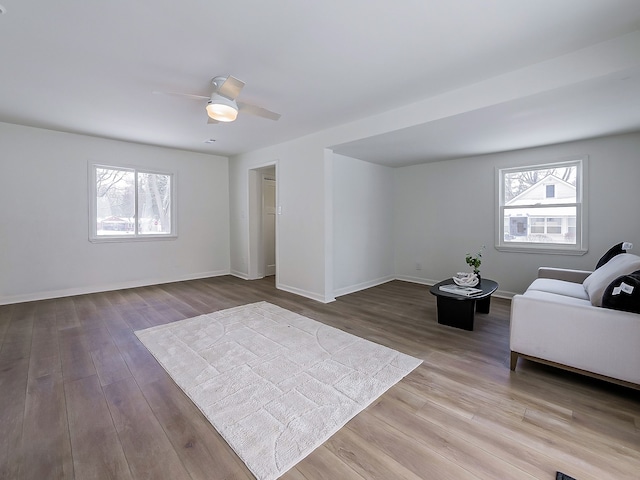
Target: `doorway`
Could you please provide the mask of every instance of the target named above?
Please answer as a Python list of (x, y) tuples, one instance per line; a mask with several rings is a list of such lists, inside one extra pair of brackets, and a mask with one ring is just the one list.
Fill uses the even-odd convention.
[(276, 246), (277, 230), (277, 195), (276, 166), (272, 164), (249, 171), (249, 251), (248, 274), (249, 279), (255, 279), (277, 275), (277, 250)]

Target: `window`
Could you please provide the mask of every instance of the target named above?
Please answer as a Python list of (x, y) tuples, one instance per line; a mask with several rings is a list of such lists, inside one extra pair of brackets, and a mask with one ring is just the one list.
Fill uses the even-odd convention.
[(572, 160), (549, 164), (511, 168), (497, 169), (498, 196), (496, 222), (496, 248), (500, 250), (531, 252), (584, 254), (587, 250), (586, 245), (585, 181), (586, 175), (586, 157)]
[(536, 217), (529, 217), (530, 233), (533, 234), (553, 234), (557, 235), (562, 233), (562, 218)]
[(549, 184), (551, 185), (546, 185), (546, 198), (554, 198), (555, 196), (555, 184)]
[(90, 240), (95, 241), (112, 241), (136, 239), (171, 238), (176, 236), (175, 220), (174, 177), (173, 173), (145, 171), (140, 169), (97, 165), (91, 165), (89, 182), (91, 203), (90, 212)]

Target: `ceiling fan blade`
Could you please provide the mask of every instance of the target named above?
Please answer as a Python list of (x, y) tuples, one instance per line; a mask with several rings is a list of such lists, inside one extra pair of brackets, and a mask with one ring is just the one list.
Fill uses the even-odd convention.
[(153, 91), (152, 94), (171, 96), (176, 96), (189, 98), (197, 100), (207, 100), (211, 97), (206, 96), (191, 94), (184, 93), (168, 92)]
[(246, 113), (257, 116), (277, 121), (281, 116), (280, 114), (271, 111), (261, 107), (255, 105), (249, 104), (242, 102), (236, 102), (238, 106), (240, 112)]
[[(230, 75), (229, 75), (219, 87), (217, 87), (217, 92), (222, 95), (232, 100), (234, 100), (240, 93), (245, 84), (245, 83), (238, 79)], [(214, 83), (216, 83), (216, 79), (219, 77), (214, 78)]]

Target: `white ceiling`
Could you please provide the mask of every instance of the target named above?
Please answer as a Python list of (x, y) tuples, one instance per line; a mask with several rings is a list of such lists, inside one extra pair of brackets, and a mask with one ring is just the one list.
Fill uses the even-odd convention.
[(341, 154), (379, 164), (396, 167), (533, 147), (602, 136), (640, 131), (640, 67), (614, 74), (479, 109), (351, 142), (333, 146), (334, 151)]
[[(640, 2), (636, 0), (325, 0), (312, 2), (289, 0), (215, 2), (211, 0), (149, 0), (98, 2), (82, 0), (0, 0), (5, 12), (0, 19), (0, 121), (222, 155), (239, 154), (395, 109), (576, 51), (640, 29)], [(640, 51), (638, 66), (621, 74), (588, 80), (536, 95), (532, 95), (333, 147), (337, 152), (370, 161), (397, 166), (566, 141), (640, 129)], [(156, 91), (209, 95), (212, 76), (232, 74), (247, 83), (239, 98), (283, 114), (278, 122), (241, 114), (235, 123), (208, 125), (203, 101), (152, 94)]]

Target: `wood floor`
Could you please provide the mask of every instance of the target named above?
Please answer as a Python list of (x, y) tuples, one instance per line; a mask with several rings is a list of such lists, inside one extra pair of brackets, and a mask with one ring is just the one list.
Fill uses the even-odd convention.
[(265, 300), (357, 335), (423, 359), (424, 363), (370, 406), (282, 478), (287, 480), (414, 479), (554, 479), (557, 469), (579, 480), (640, 479), (640, 392), (521, 360), (515, 374), (508, 367), (509, 300), (493, 298), (490, 315), (477, 315), (475, 332), (468, 332), (436, 324), (435, 301), (424, 286), (397, 281), (344, 297), (328, 305), (276, 290), (272, 279), (245, 281), (231, 276), (0, 307), (0, 479), (253, 479), (249, 471), (132, 333), (136, 330), (242, 304)]

